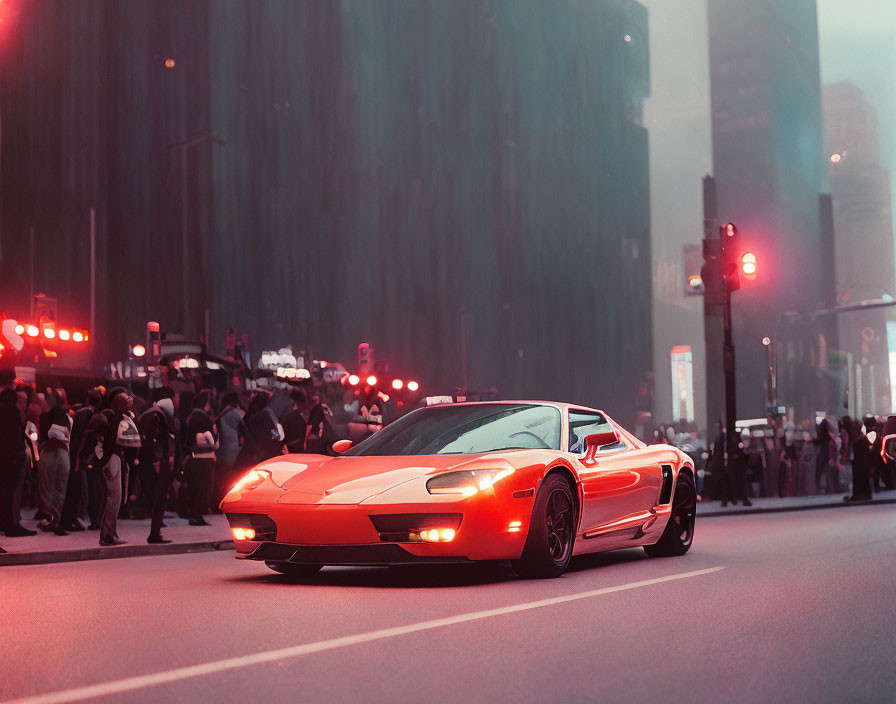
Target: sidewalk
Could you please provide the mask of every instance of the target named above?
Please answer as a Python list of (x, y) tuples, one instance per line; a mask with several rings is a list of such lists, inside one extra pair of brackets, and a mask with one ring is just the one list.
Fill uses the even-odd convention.
[[(173, 541), (169, 544), (148, 544), (146, 540), (150, 529), (150, 519), (118, 520), (118, 532), (121, 539), (128, 542), (124, 545), (103, 547), (99, 545), (99, 530), (73, 532), (66, 536), (57, 536), (52, 533), (39, 532), (36, 536), (9, 538), (0, 532), (0, 544), (8, 553), (0, 553), (0, 566), (34, 564), (196, 552), (233, 549), (232, 537), (225, 517), (220, 514), (205, 516), (210, 526), (189, 526), (187, 520), (168, 512), (164, 520), (167, 525), (162, 531), (163, 537)], [(36, 520), (22, 520), (25, 527), (36, 530)], [(28, 514), (33, 514), (34, 509), (28, 509)]]
[(724, 508), (718, 501), (703, 501), (698, 503), (697, 512), (698, 517), (708, 517), (747, 514), (798, 511), (805, 510), (836, 508), (843, 508), (879, 504), (896, 504), (896, 491), (884, 491), (873, 494), (871, 501), (859, 502), (846, 502), (842, 500), (846, 493), (839, 494), (776, 498), (757, 498), (751, 499), (753, 506), (745, 507), (739, 504), (730, 504)]

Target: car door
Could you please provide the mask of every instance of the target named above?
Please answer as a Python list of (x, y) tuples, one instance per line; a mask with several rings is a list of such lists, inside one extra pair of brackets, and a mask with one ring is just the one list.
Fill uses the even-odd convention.
[(603, 448), (597, 452), (593, 461), (585, 461), (584, 439), (587, 435), (612, 430), (612, 424), (600, 413), (570, 410), (568, 450), (576, 455), (583, 493), (582, 519), (580, 525), (580, 536), (585, 540), (603, 540), (634, 535), (649, 518), (651, 509), (656, 505), (663, 482), (663, 468), (655, 453), (648, 448), (643, 450), (632, 448), (622, 439), (615, 445)]

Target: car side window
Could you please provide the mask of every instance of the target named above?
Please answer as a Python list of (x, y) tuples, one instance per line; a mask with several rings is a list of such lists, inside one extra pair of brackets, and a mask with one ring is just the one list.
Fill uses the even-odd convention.
[[(586, 450), (585, 438), (593, 433), (607, 432), (613, 429), (606, 417), (598, 413), (570, 410), (569, 415), (569, 428), (568, 451), (577, 454), (584, 454)], [(621, 441), (614, 445), (602, 448), (602, 452), (610, 452), (625, 449), (626, 445)]]

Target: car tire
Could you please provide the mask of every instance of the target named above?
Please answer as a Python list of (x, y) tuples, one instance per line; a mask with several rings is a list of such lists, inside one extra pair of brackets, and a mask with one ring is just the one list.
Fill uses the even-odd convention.
[(265, 561), (266, 566), (278, 573), (293, 577), (301, 577), (310, 576), (316, 573), (322, 569), (323, 565), (319, 564), (302, 564), (281, 562), (269, 561)]
[(552, 578), (560, 576), (567, 568), (572, 555), (575, 538), (577, 512), (576, 499), (568, 482), (559, 474), (551, 474), (543, 481), (535, 500), (528, 536), (520, 559), (512, 561), (513, 569), (523, 578)]
[(670, 517), (666, 527), (660, 539), (653, 545), (643, 546), (647, 555), (653, 557), (672, 557), (684, 555), (689, 549), (693, 541), (696, 515), (696, 490), (693, 479), (687, 474), (679, 473), (672, 501)]

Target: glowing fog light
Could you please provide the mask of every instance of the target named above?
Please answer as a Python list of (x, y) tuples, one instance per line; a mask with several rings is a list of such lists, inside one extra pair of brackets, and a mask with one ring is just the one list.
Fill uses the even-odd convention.
[(255, 538), (256, 534), (255, 530), (251, 528), (246, 528), (234, 527), (232, 531), (234, 539), (239, 541), (246, 540), (252, 540)]
[(434, 528), (421, 530), (419, 534), (421, 540), (428, 542), (449, 542), (454, 539), (456, 532), (454, 529), (450, 528)]

